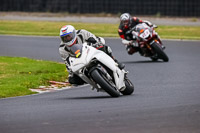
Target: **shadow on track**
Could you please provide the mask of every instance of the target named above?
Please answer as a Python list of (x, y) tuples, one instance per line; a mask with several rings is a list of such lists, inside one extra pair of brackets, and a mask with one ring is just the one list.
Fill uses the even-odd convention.
[(102, 99), (113, 98), (110, 96), (87, 96), (83, 97), (75, 97), (65, 98), (68, 99), (75, 99), (73, 100), (78, 99)]
[(166, 63), (162, 61), (156, 61), (146, 60), (144, 61), (129, 61), (121, 62), (125, 64), (139, 63)]
[(58, 100), (85, 100), (94, 99), (92, 100), (97, 99), (118, 99), (128, 97), (134, 96), (134, 97), (138, 95), (134, 94), (131, 94), (133, 95), (126, 95), (128, 96), (120, 95), (122, 96), (115, 98), (117, 97), (112, 97), (108, 95), (109, 96), (87, 96), (79, 97), (81, 96), (77, 97), (65, 97), (57, 99)]
[(112, 97), (108, 95), (109, 96), (86, 96), (80, 97), (82, 96), (76, 97), (65, 97), (57, 99), (58, 100), (83, 100), (96, 99), (105, 99), (112, 98)]

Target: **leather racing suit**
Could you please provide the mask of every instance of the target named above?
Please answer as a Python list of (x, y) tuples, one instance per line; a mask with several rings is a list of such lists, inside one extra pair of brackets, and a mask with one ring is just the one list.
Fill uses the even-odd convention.
[(132, 17), (132, 19), (130, 25), (126, 27), (121, 23), (120, 24), (118, 29), (118, 33), (120, 37), (122, 40), (122, 42), (125, 46), (128, 53), (128, 54), (132, 54), (138, 51), (139, 49), (138, 47), (133, 45), (133, 42), (135, 39), (131, 33), (127, 34), (126, 32), (137, 25), (138, 24), (143, 22), (143, 21), (136, 17)]
[[(105, 41), (104, 39), (100, 37), (96, 37), (95, 35), (88, 31), (83, 29), (79, 30), (76, 30), (77, 37), (76, 38), (76, 44), (83, 44), (83, 43), (87, 42), (87, 44), (96, 48), (103, 51), (108, 54), (108, 55), (112, 57), (112, 52), (110, 48), (110, 47), (105, 45)], [(70, 67), (69, 56), (75, 56), (71, 54), (69, 50), (69, 47), (65, 45), (66, 44), (62, 41), (61, 41), (59, 49), (59, 52), (63, 61), (65, 62), (66, 66), (67, 69), (69, 73), (68, 78), (69, 83), (74, 84), (80, 85), (85, 83), (81, 78), (74, 74), (72, 72), (70, 68), (71, 66)]]

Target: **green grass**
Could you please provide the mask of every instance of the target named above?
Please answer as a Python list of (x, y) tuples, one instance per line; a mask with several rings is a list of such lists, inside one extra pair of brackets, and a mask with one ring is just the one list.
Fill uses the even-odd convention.
[(56, 62), (48, 61), (37, 60), (21, 57), (8, 57), (0, 56), (0, 98), (10, 97), (26, 95), (32, 94), (36, 93), (29, 90), (31, 88), (36, 88), (40, 86), (41, 85), (49, 85), (48, 81), (52, 80), (61, 81), (65, 81), (67, 76), (65, 65)]
[[(59, 31), (61, 27), (67, 24), (69, 24), (73, 25), (76, 29), (85, 29), (93, 33), (98, 36), (107, 37), (119, 37), (118, 34), (118, 24), (102, 24), (88, 23), (68, 22), (57, 22), (37, 21), (16, 21), (0, 20), (0, 34), (15, 35), (24, 35), (53, 36), (59, 36)], [(156, 30), (163, 39), (191, 39), (200, 40), (200, 26), (159, 26)]]
[(52, 36), (59, 36), (60, 30), (61, 27), (67, 24), (71, 24), (72, 25), (77, 29), (86, 29), (95, 34), (99, 36), (103, 36), (104, 37), (108, 36), (113, 37), (117, 35), (117, 25), (107, 24), (93, 24), (83, 23), (65, 22), (55, 22), (37, 21), (1, 21), (0, 19), (0, 34), (15, 35), (33, 35)]
[(158, 32), (161, 37), (161, 38), (170, 39), (185, 39), (196, 40), (200, 40), (200, 26), (160, 26), (155, 30)]

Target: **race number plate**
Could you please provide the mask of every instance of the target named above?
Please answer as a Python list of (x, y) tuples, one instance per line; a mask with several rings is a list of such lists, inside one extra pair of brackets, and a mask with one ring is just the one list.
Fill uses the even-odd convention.
[(140, 35), (141, 38), (145, 38), (149, 37), (150, 33), (148, 29), (146, 30), (142, 33)]

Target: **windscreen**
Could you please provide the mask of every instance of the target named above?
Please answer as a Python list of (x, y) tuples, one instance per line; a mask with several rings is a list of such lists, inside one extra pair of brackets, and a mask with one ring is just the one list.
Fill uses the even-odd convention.
[(79, 44), (75, 44), (70, 47), (70, 52), (77, 57), (77, 58), (81, 56), (82, 50), (83, 45)]
[(134, 31), (141, 33), (139, 32), (143, 31), (144, 27), (145, 28), (143, 24), (139, 24), (136, 26), (136, 30)]

